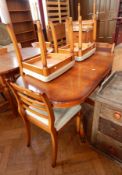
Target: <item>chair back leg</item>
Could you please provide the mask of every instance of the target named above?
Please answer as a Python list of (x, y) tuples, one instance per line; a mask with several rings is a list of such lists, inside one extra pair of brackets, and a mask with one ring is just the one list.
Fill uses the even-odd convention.
[(56, 165), (57, 156), (58, 146), (58, 139), (57, 141), (58, 137), (57, 139), (57, 133), (55, 129), (52, 133), (51, 131), (51, 135), (52, 147), (52, 167), (55, 167)]

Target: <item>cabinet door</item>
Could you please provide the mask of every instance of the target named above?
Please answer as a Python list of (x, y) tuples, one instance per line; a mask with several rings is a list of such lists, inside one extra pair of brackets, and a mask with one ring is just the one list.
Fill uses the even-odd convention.
[[(96, 0), (96, 13), (98, 21), (97, 26), (97, 40), (101, 42), (111, 42), (112, 40), (112, 38), (115, 32), (116, 24), (116, 20), (113, 18), (116, 18), (118, 14), (118, 9), (120, 0)], [(85, 0), (81, 0), (81, 5), (83, 10), (83, 6), (87, 7), (87, 8), (83, 13), (82, 15), (88, 19), (92, 17), (93, 9), (93, 1), (95, 0), (86, 0), (85, 3), (83, 1)]]

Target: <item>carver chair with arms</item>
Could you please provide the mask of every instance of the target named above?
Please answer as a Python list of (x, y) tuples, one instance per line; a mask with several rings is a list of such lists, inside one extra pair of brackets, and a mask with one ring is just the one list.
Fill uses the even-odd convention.
[(30, 146), (31, 135), (30, 132), (30, 123), (32, 123), (41, 128), (50, 134), (52, 142), (52, 166), (54, 167), (56, 166), (57, 152), (57, 134), (60, 129), (66, 125), (74, 116), (78, 117), (76, 119), (77, 132), (80, 133), (80, 123), (81, 107), (82, 106), (78, 105), (68, 108), (54, 108), (52, 104), (49, 100), (46, 94), (42, 93), (37, 93), (19, 86), (17, 84), (10, 82), (9, 85), (13, 92), (17, 100), (18, 105), (18, 109), (19, 113), (23, 120), (26, 128), (27, 136), (27, 146)]

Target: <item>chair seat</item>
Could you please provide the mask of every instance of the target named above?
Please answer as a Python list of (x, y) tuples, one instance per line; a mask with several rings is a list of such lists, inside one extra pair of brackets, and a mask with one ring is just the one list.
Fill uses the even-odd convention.
[[(81, 106), (79, 105), (74, 106), (69, 108), (54, 108), (55, 123), (54, 125), (57, 131), (58, 131), (69, 121), (81, 110)], [(42, 123), (48, 126), (48, 119), (43, 118), (39, 116), (28, 110), (26, 110), (27, 117), (33, 117), (33, 119)], [(30, 106), (29, 108), (41, 114), (45, 115), (49, 116), (48, 115), (45, 111), (39, 110)]]

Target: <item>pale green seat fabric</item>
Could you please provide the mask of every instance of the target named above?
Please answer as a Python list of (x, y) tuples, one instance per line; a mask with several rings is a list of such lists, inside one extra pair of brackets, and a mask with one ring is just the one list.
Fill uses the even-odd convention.
[[(69, 108), (54, 108), (55, 123), (55, 127), (58, 132), (68, 121), (69, 121), (81, 110), (81, 106), (79, 105), (74, 106)], [(48, 119), (43, 118), (37, 115), (32, 112), (31, 112), (28, 110), (25, 111), (29, 118), (29, 116), (34, 117), (32, 118), (48, 126)], [(46, 115), (48, 114), (44, 111), (39, 110), (30, 106), (30, 109), (34, 110), (39, 113), (45, 115)]]

